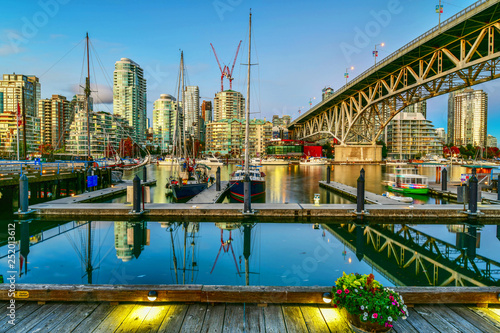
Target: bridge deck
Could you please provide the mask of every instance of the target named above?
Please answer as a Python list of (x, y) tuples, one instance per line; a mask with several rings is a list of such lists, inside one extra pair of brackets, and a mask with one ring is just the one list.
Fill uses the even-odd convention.
[[(57, 302), (40, 305), (34, 302), (18, 302), (16, 310), (16, 326), (11, 326), (6, 322), (10, 319), (6, 315), (6, 303), (1, 303), (2, 315), (1, 332), (27, 332), (31, 331), (50, 332), (353, 332), (348, 326), (347, 321), (338, 310), (327, 305), (283, 304), (274, 304), (262, 307), (255, 304), (239, 304), (219, 303), (214, 305), (198, 303), (188, 305), (179, 303), (169, 304), (126, 303), (113, 306), (106, 302), (74, 303)], [(409, 309), (410, 315), (407, 320), (398, 320), (393, 327), (396, 333), (405, 332), (500, 332), (500, 308), (482, 308), (462, 306), (432, 305), (419, 305)]]

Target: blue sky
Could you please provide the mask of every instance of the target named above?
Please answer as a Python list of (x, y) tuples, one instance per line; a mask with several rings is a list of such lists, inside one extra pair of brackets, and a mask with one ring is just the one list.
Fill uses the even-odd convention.
[[(321, 100), (321, 89), (327, 86), (337, 89), (345, 84), (344, 74), (346, 67), (355, 66), (350, 75), (350, 80), (373, 65), (372, 52), (375, 44), (385, 43), (384, 47), (379, 47), (379, 61), (437, 24), (439, 19), (434, 9), (439, 0), (328, 1), (194, 0), (169, 1), (165, 0), (134, 1), (126, 0), (77, 1), (73, 0), (8, 1), (8, 10), (0, 11), (0, 73), (34, 74), (40, 77), (43, 99), (57, 93), (71, 97), (85, 81), (82, 73), (84, 32), (88, 31), (95, 53), (91, 73), (96, 99), (105, 102), (97, 107), (105, 111), (112, 111), (111, 99), (112, 79), (115, 61), (126, 56), (141, 65), (148, 80), (148, 117), (152, 116), (152, 103), (164, 92), (175, 96), (181, 48), (184, 52), (189, 84), (200, 86), (200, 96), (211, 99), (220, 89), (220, 72), (209, 43), (213, 43), (222, 64), (231, 64), (239, 41), (243, 41), (233, 74), (233, 89), (246, 93), (246, 67), (239, 64), (246, 63), (248, 39), (248, 14), (251, 7), (253, 15), (252, 60), (259, 65), (252, 68), (252, 117), (271, 119), (272, 114), (297, 116), (309, 108), (310, 101), (314, 104)], [(500, 98), (493, 95), (500, 83), (495, 81), (474, 87), (489, 92), (488, 133), (500, 137), (498, 106)], [(447, 95), (428, 100), (428, 117), (436, 127), (446, 127), (447, 113)], [(348, 56), (342, 50), (341, 45), (355, 45), (356, 29), (362, 30), (378, 21), (382, 22), (363, 47), (358, 47), (356, 52)], [(475, 2), (470, 0), (443, 0), (444, 12), (441, 19), (444, 20)], [(99, 64), (95, 55), (99, 56), (103, 69)], [(223, 87), (229, 87), (226, 79)]]

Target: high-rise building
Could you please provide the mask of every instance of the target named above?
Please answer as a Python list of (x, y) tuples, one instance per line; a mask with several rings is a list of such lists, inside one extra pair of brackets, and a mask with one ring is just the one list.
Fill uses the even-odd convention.
[(183, 109), (184, 121), (184, 129), (187, 138), (193, 137), (196, 140), (200, 140), (200, 123), (199, 118), (200, 118), (199, 95), (199, 86), (186, 86), (184, 93)]
[(431, 122), (424, 117), (422, 113), (418, 112), (400, 112), (393, 118), (388, 127), (388, 139), (387, 141), (388, 155), (395, 159), (411, 159), (417, 156), (434, 155), (441, 155), (443, 145), (437, 137), (436, 132)]
[(146, 142), (147, 128), (146, 99), (146, 81), (144, 77), (143, 69), (135, 62), (127, 58), (123, 58), (115, 63), (115, 67), (113, 83), (113, 113), (126, 119), (133, 130), (133, 135), (132, 139), (138, 144), (142, 145)]
[(487, 137), (487, 145), (489, 148), (493, 148), (498, 147), (497, 144), (497, 138), (492, 135), (488, 134)]
[[(228, 154), (235, 156), (242, 156), (244, 152), (245, 131), (246, 123), (244, 119), (224, 119), (219, 121), (211, 122), (206, 125), (206, 147), (205, 151), (208, 153), (219, 153), (223, 155)], [(265, 153), (266, 143), (272, 138), (272, 123), (264, 120), (254, 119), (250, 121), (249, 140), (250, 152), (250, 157), (261, 156)]]
[(216, 94), (214, 100), (214, 110), (213, 121), (217, 121), (225, 119), (240, 119), (244, 118), (245, 106), (245, 99), (241, 93), (234, 91), (230, 90), (226, 90)]
[(41, 142), (45, 145), (50, 145), (52, 149), (56, 150), (64, 147), (69, 137), (69, 133), (72, 113), (72, 103), (67, 100), (65, 96), (57, 95), (52, 95), (52, 99), (43, 99), (39, 101), (38, 108), (38, 114), (41, 124)]
[(441, 143), (443, 144), (447, 144), (446, 140), (447, 140), (446, 132), (444, 128), (435, 128), (436, 136)]
[[(177, 103), (175, 98), (168, 94), (161, 94), (159, 99), (154, 102), (153, 115), (153, 122), (154, 142), (160, 149), (162, 153), (166, 153), (171, 152), (174, 138), (174, 131), (176, 123), (176, 118), (178, 114), (177, 109)], [(181, 128), (182, 123), (180, 123), (178, 128)]]
[(485, 147), (487, 138), (487, 108), (488, 100), (487, 95), (484, 91), (468, 88), (453, 95), (452, 114), (448, 116), (452, 118), (452, 126), (448, 128), (449, 135), (452, 143), (457, 146), (461, 145), (465, 146), (469, 144), (476, 146)]
[(203, 100), (202, 104), (201, 105), (201, 115), (206, 124), (211, 121), (212, 121), (212, 102), (210, 101)]
[[(26, 138), (26, 155), (33, 154), (38, 152), (41, 139), (40, 132), (40, 120), (38, 117), (38, 102), (40, 98), (41, 87), (38, 78), (34, 76), (23, 75), (22, 74), (4, 74), (3, 78), (0, 82), (0, 155), (5, 156), (16, 156), (17, 146), (17, 121), (18, 105), (21, 115), (19, 132), (21, 159), (23, 156), (24, 138)], [(24, 115), (25, 123), (22, 123), (22, 115)]]

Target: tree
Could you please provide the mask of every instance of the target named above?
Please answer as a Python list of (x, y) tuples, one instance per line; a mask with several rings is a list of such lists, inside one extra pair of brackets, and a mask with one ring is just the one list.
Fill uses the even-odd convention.
[(383, 140), (380, 140), (376, 142), (378, 145), (382, 145), (382, 158), (386, 158), (388, 154), (388, 152), (386, 144)]

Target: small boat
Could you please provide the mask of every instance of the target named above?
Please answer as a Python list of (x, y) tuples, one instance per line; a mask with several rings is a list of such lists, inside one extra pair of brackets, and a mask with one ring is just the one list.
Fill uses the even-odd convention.
[(390, 199), (400, 202), (411, 203), (413, 203), (413, 198), (409, 197), (399, 196), (393, 194), (389, 192), (385, 192), (383, 195)]
[(190, 166), (188, 162), (184, 171), (180, 173), (180, 177), (176, 179), (171, 178), (166, 187), (166, 194), (172, 194), (176, 200), (185, 200), (191, 198), (195, 196), (207, 188), (209, 179), (208, 172), (210, 168), (202, 164), (195, 164), (194, 166)]
[(389, 191), (405, 193), (422, 194), (427, 194), (429, 190), (428, 185), (428, 177), (424, 176), (418, 174), (418, 169), (414, 168), (396, 168), (394, 173), (389, 175), (389, 180), (384, 184), (388, 186)]
[(261, 165), (288, 165), (288, 160), (282, 159), (272, 158), (268, 158), (266, 159), (262, 159), (261, 161)]
[(303, 160), (300, 161), (300, 165), (325, 165), (329, 162), (328, 161), (326, 158), (314, 157), (310, 157), (310, 158)]
[[(251, 183), (251, 201), (258, 197), (265, 193), (265, 174), (259, 170), (259, 166), (249, 166), (249, 170), (248, 170)], [(240, 168), (231, 174), (230, 183), (231, 186), (230, 191), (230, 196), (234, 199), (243, 203), (244, 199), (244, 183), (245, 171), (242, 166), (237, 166)]]
[(262, 161), (261, 158), (252, 158), (250, 161), (250, 165), (254, 166), (258, 166), (262, 165)]
[(224, 164), (221, 160), (216, 157), (212, 155), (212, 157), (207, 157), (203, 159), (197, 160), (197, 163), (214, 166), (223, 166)]

